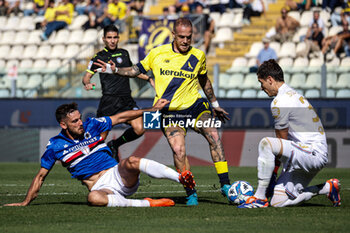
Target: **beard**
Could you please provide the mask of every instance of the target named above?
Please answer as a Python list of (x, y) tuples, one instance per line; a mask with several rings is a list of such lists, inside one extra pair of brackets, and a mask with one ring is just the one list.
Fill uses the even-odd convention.
[(69, 135), (70, 135), (75, 139), (80, 139), (84, 138), (85, 129), (84, 131), (83, 127), (81, 132), (72, 130), (68, 128), (67, 130)]
[[(178, 48), (180, 53), (187, 53), (189, 49), (189, 46), (185, 45), (180, 45)], [(182, 50), (182, 47), (186, 47), (186, 49)]]

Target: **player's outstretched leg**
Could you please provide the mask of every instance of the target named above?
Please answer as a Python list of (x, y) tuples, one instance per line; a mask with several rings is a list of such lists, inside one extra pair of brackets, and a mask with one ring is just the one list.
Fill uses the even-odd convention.
[[(131, 156), (121, 161), (118, 166), (118, 171), (123, 183), (124, 183), (125, 187), (134, 187), (138, 182), (139, 175), (140, 171), (154, 178), (164, 178), (172, 180), (176, 182), (180, 183), (179, 177), (179, 173), (172, 169), (164, 165), (152, 160), (141, 158), (135, 156)], [(109, 191), (108, 193), (101, 191), (92, 191), (89, 195), (89, 202), (96, 205), (97, 201), (103, 199), (104, 202), (100, 205), (104, 204), (111, 208), (116, 206), (121, 207), (159, 207), (174, 206), (175, 204), (173, 200), (165, 198), (156, 200), (157, 199), (145, 198), (144, 200), (130, 199), (126, 199), (125, 196), (121, 195), (117, 193), (111, 194)], [(137, 190), (132, 190), (133, 193)]]
[(176, 182), (180, 182), (179, 175), (179, 173), (174, 170), (173, 169), (166, 166), (153, 160), (148, 159), (144, 158), (140, 158), (142, 159), (139, 159), (139, 171), (143, 172), (144, 173), (153, 178), (162, 179), (167, 179), (172, 180)]

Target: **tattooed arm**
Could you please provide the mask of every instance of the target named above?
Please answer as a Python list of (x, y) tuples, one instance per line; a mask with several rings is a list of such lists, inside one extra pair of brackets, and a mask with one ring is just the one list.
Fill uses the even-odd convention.
[(198, 78), (200, 84), (207, 98), (211, 103), (216, 101), (216, 96), (215, 96), (211, 82), (208, 77), (207, 74), (203, 74), (205, 75), (200, 75)]
[(109, 61), (109, 63), (107, 63), (99, 59), (95, 62), (93, 63), (101, 68), (96, 69), (95, 72), (109, 73), (118, 74), (124, 76), (131, 77), (135, 77), (141, 74), (140, 70), (139, 69), (136, 65), (134, 65), (130, 67), (117, 68), (115, 65), (116, 64), (112, 61)]
[(101, 68), (96, 69), (95, 72), (107, 73), (114, 74), (118, 74), (126, 77), (130, 77), (132, 78), (136, 77), (143, 80), (148, 81), (153, 88), (155, 88), (155, 83), (153, 79), (147, 75), (140, 72), (140, 71), (137, 65), (134, 65), (130, 67), (117, 68), (114, 62), (110, 60), (108, 63), (101, 61), (103, 60), (98, 59), (97, 62), (93, 63)]
[(228, 121), (229, 119), (228, 114), (224, 109), (220, 107), (218, 103), (215, 95), (213, 89), (211, 82), (206, 74), (198, 76), (199, 82), (207, 98), (212, 104), (213, 109), (214, 111), (214, 115), (218, 117), (219, 119), (220, 120), (225, 123), (227, 119)]
[(122, 68), (118, 68), (118, 70), (114, 73), (116, 73), (123, 76), (134, 77), (140, 75), (141, 73), (139, 69), (136, 65), (132, 65), (134, 66)]

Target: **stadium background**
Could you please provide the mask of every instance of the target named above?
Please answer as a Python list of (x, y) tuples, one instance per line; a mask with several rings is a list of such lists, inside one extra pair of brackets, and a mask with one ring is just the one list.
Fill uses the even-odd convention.
[[(93, 78), (98, 85), (95, 91), (86, 92), (81, 85), (81, 79), (89, 61), (96, 51), (103, 47), (101, 30), (90, 29), (83, 31), (80, 26), (87, 20), (87, 16), (75, 14), (73, 23), (66, 28), (53, 34), (48, 41), (42, 42), (39, 37), (41, 30), (35, 30), (35, 23), (41, 20), (39, 16), (26, 16), (20, 15), (0, 16), (0, 61), (0, 96), (1, 116), (0, 131), (1, 145), (0, 161), (39, 161), (39, 157), (46, 145), (48, 138), (56, 134), (58, 130), (53, 113), (55, 108), (61, 103), (74, 100), (78, 102), (86, 116), (92, 116), (95, 112), (101, 92), (98, 77)], [(216, 21), (216, 32), (211, 44), (211, 48), (207, 56), (208, 70), (221, 105), (229, 110), (230, 114), (234, 116), (241, 110), (240, 118), (235, 118), (221, 130), (229, 165), (240, 166), (256, 166), (257, 150), (256, 145), (263, 136), (273, 135), (273, 129), (269, 127), (271, 119), (265, 120), (270, 100), (259, 88), (256, 75), (248, 72), (250, 66), (255, 64), (256, 56), (262, 45), (261, 40), (272, 29), (285, 1), (264, 1), (268, 5), (266, 15), (259, 17), (252, 17), (250, 26), (241, 23), (243, 9), (239, 8), (228, 9), (223, 13), (211, 12), (210, 16)], [(307, 97), (316, 108), (326, 125), (328, 140), (330, 147), (330, 167), (350, 167), (350, 161), (347, 157), (350, 137), (349, 131), (350, 81), (350, 58), (343, 55), (324, 61), (315, 58), (307, 59), (296, 58), (296, 52), (303, 49), (304, 44), (298, 39), (304, 34), (312, 14), (312, 10), (301, 13), (294, 11), (288, 13), (300, 21), (301, 25), (291, 43), (271, 43), (279, 58), (280, 65), (284, 68), (287, 82)], [(146, 52), (158, 43), (165, 43), (171, 40), (171, 20), (161, 20), (163, 7), (174, 4), (174, 0), (146, 0), (142, 18), (133, 14), (125, 20), (128, 30), (121, 34), (120, 46), (128, 50), (134, 63), (139, 62), (140, 52)], [(142, 138), (121, 148), (122, 158), (134, 153), (142, 156), (146, 156), (167, 164), (172, 164), (170, 150), (160, 132), (150, 131)], [(200, 146), (206, 143), (194, 133), (188, 135), (188, 152), (193, 165), (210, 165), (210, 159), (207, 146)], [(150, 106), (154, 92), (146, 82), (136, 79), (130, 79), (133, 96), (141, 107)], [(192, 15), (197, 29), (194, 45), (203, 49), (202, 31), (203, 15)], [(339, 31), (339, 27), (331, 25), (329, 21), (330, 14), (326, 11), (321, 11), (321, 17), (327, 25), (327, 35), (333, 35)], [(255, 118), (247, 123), (247, 113), (256, 112)], [(121, 133), (117, 128), (108, 137), (116, 137)], [(31, 7), (32, 2), (22, 2), (23, 9)], [(138, 37), (134, 30), (138, 24), (141, 30)], [(148, 142), (153, 142), (151, 147)]]

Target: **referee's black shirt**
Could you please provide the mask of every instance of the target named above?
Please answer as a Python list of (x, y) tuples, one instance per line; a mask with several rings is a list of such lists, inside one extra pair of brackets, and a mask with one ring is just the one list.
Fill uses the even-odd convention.
[[(115, 74), (99, 73), (102, 90), (102, 94), (105, 95), (123, 96), (127, 96), (131, 95), (130, 85), (128, 77), (124, 77), (120, 75)], [(94, 70), (100, 67), (96, 66), (98, 65), (92, 64), (99, 59), (107, 63), (111, 59), (116, 65), (116, 67), (129, 67), (133, 65), (130, 59), (128, 51), (123, 49), (118, 48), (114, 50), (109, 50), (105, 48), (100, 51), (92, 58), (86, 71), (92, 74), (95, 74)]]

